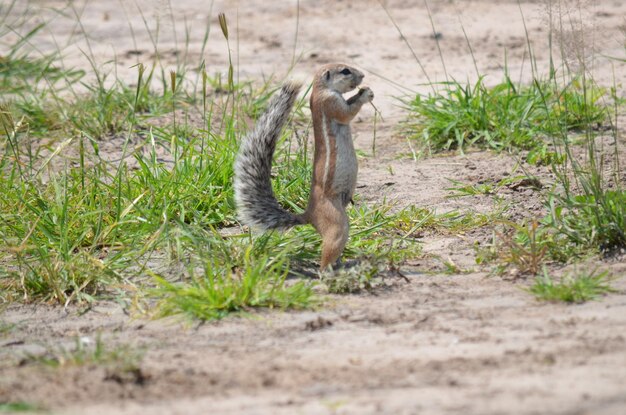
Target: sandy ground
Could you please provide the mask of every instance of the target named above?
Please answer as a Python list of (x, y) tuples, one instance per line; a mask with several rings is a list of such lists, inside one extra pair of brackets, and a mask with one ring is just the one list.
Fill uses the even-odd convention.
[[(424, 256), (408, 263), (404, 270), (410, 282), (398, 282), (373, 294), (333, 297), (322, 309), (304, 312), (267, 312), (190, 327), (175, 321), (134, 319), (116, 302), (102, 302), (83, 315), (79, 309), (11, 304), (3, 310), (0, 320), (14, 328), (0, 333), (0, 402), (32, 402), (59, 414), (175, 414), (213, 413), (236, 414), (626, 414), (626, 279), (613, 282), (617, 292), (598, 301), (580, 305), (540, 304), (523, 289), (529, 281), (494, 277), (475, 264), (473, 244), (487, 242), (489, 229), (452, 236), (424, 235)], [(206, 2), (141, 0), (134, 2), (74, 1), (97, 62), (130, 82), (136, 75), (132, 65), (153, 60), (154, 46), (138, 11), (139, 6), (154, 36), (158, 24), (161, 61), (175, 69), (176, 57), (198, 62), (205, 58), (209, 73), (225, 72), (227, 48), (217, 25), (217, 12), (226, 12), (230, 20), (235, 56), (241, 79), (283, 78), (296, 54), (294, 76), (307, 77), (321, 64), (341, 60), (364, 69), (384, 118), (377, 126), (377, 156), (361, 160), (358, 191), (366, 202), (393, 198), (401, 207), (413, 204), (443, 211), (457, 209), (488, 212), (494, 207), (491, 197), (446, 198), (450, 178), (471, 183), (495, 182), (512, 173), (514, 162), (509, 156), (478, 152), (412, 161), (409, 147), (395, 129), (403, 114), (394, 97), (413, 91), (428, 91), (427, 81), (476, 79), (476, 71), (462, 29), (467, 33), (479, 72), (492, 84), (501, 80), (505, 51), (511, 75), (524, 80), (531, 75), (524, 26), (525, 21), (540, 72), (549, 65), (548, 22), (544, 2), (503, 0), (429, 1), (444, 60), (442, 64), (424, 2), (403, 0), (385, 2), (425, 69), (424, 73), (377, 1), (301, 1), (296, 39), (296, 1)], [(626, 2), (614, 0), (584, 2), (585, 37), (577, 38), (576, 31), (564, 30), (562, 35), (598, 57), (588, 62), (599, 84), (626, 82), (626, 65), (602, 56), (624, 56)], [(107, 346), (126, 345), (145, 352), (138, 369), (126, 372), (99, 365), (57, 368), (19, 363), (26, 355), (73, 347), (76, 335), (94, 341), (99, 332)], [(89, 68), (83, 53), (89, 46), (70, 8), (51, 22), (47, 40), (34, 45), (41, 52), (62, 47), (65, 65)], [(502, 190), (502, 197), (513, 206), (510, 213), (516, 220), (542, 214), (541, 191), (522, 187)], [(370, 152), (373, 110), (365, 108), (354, 124), (357, 147)], [(595, 264), (619, 277), (626, 274), (625, 255)], [(42, 18), (53, 15), (51, 7), (66, 7), (66, 1), (38, 0), (30, 3)], [(443, 274), (442, 260), (450, 259), (466, 272), (454, 275)], [(548, 184), (552, 178), (549, 171), (537, 167), (532, 171)], [(201, 54), (202, 38), (208, 23), (212, 25), (206, 50)]]

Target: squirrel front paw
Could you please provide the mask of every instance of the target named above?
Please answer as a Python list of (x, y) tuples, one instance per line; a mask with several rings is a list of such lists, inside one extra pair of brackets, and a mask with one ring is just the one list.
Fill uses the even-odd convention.
[(368, 87), (364, 86), (359, 89), (359, 93), (360, 99), (364, 102), (370, 102), (374, 99), (374, 94), (372, 90)]

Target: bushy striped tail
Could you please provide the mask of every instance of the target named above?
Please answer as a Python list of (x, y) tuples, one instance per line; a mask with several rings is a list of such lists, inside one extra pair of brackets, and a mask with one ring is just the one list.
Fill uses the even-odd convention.
[(283, 85), (279, 91), (272, 98), (267, 109), (259, 119), (253, 130), (242, 140), (234, 165), (234, 187), (238, 216), (241, 222), (253, 228), (263, 230), (288, 228), (296, 225), (305, 223), (302, 217), (291, 213), (282, 208), (277, 201), (271, 185), (271, 169), (273, 157), (277, 141), (288, 118), (301, 87), (301, 83), (291, 82)]

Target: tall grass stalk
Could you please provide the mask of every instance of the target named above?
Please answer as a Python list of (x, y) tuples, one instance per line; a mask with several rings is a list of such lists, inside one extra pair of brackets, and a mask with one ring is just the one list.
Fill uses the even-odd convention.
[(436, 29), (433, 18), (428, 1), (429, 0), (424, 0), (424, 4), (428, 13), (429, 19), (431, 25), (432, 31), (432, 36), (435, 41), (438, 52), (446, 80), (447, 84), (449, 81), (448, 76), (448, 72), (445, 64), (445, 60), (442, 53), (439, 40), (440, 36)]
[(378, 0), (379, 4), (384, 11), (391, 22), (399, 34), (401, 38), (411, 53), (414, 59), (420, 68), (423, 74), (427, 80), (428, 86), (429, 84), (435, 93), (435, 84), (433, 84), (424, 66), (413, 48), (408, 40), (405, 36), (393, 17), (389, 11), (386, 5), (382, 0)]

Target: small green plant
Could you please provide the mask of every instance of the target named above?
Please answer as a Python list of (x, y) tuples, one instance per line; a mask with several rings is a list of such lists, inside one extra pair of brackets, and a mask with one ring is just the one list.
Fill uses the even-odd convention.
[(512, 225), (516, 231), (515, 236), (510, 236), (503, 233), (498, 234), (501, 245), (498, 254), (500, 262), (507, 266), (514, 266), (517, 271), (522, 274), (526, 274), (537, 275), (543, 265), (548, 249), (547, 240), (544, 236), (543, 228), (540, 230), (538, 221), (532, 221), (528, 226)]
[(599, 273), (595, 270), (591, 272), (585, 272), (574, 275), (569, 274), (561, 278), (558, 282), (544, 269), (543, 275), (537, 276), (533, 285), (528, 289), (537, 299), (547, 301), (560, 301), (570, 303), (582, 303), (591, 300), (597, 299), (599, 296), (614, 292), (614, 289), (608, 284), (608, 272), (601, 272)]
[(444, 268), (443, 272), (446, 274), (451, 275), (455, 275), (467, 273), (470, 271), (465, 269), (464, 269), (457, 264), (450, 258), (449, 257), (446, 261), (441, 258), (440, 259)]
[[(584, 137), (587, 153), (586, 161), (580, 161), (580, 158), (575, 156), (567, 139), (561, 140), (563, 142), (561, 150), (568, 162), (561, 165), (553, 164), (552, 168), (562, 191), (550, 193), (546, 201), (549, 212), (544, 222), (554, 229), (556, 236), (565, 244), (572, 246), (577, 254), (586, 251), (606, 254), (618, 249), (626, 248), (626, 192), (623, 188), (623, 183), (619, 177), (619, 154), (616, 147), (615, 164), (612, 168), (614, 176), (614, 185), (609, 185), (605, 176), (604, 156), (596, 148), (596, 133), (590, 129), (586, 129)], [(618, 141), (618, 131), (614, 124), (612, 130), (614, 141)]]
[(532, 186), (536, 188), (541, 188), (541, 184), (537, 178), (525, 176), (515, 176), (502, 179), (495, 183), (488, 183), (468, 184), (452, 179), (447, 179), (454, 185), (449, 188), (445, 189), (452, 192), (446, 197), (451, 198), (456, 198), (468, 196), (487, 195), (495, 195), (505, 186), (516, 187), (522, 185)]
[(526, 161), (531, 164), (536, 165), (563, 165), (566, 161), (566, 156), (563, 154), (553, 150), (549, 146), (545, 145), (541, 145), (531, 149), (526, 156)]
[(445, 189), (452, 192), (448, 197), (451, 198), (456, 198), (468, 196), (485, 195), (494, 195), (497, 191), (497, 185), (495, 186), (489, 183), (465, 184), (459, 181), (454, 180), (450, 180), (453, 184), (453, 186)]
[[(569, 84), (556, 92), (550, 109), (552, 113), (547, 115), (558, 121), (560, 129), (583, 131), (592, 128), (596, 128), (601, 126), (609, 120), (608, 108), (601, 103), (607, 92), (606, 89), (598, 87), (593, 81), (587, 81), (585, 76), (572, 79)], [(554, 85), (554, 89), (559, 88)]]
[[(497, 263), (499, 256), (497, 235), (495, 231), (492, 231), (492, 235), (491, 239), (487, 242), (483, 244), (479, 243), (478, 241), (474, 243), (473, 247), (475, 254), (475, 260), (476, 264), (481, 265), (489, 264), (493, 263)], [(505, 267), (499, 266), (497, 267), (502, 271)]]
[(575, 257), (581, 256), (583, 252), (577, 247), (569, 242), (550, 225), (545, 218), (541, 221), (535, 220), (521, 224), (517, 224), (507, 220), (499, 220), (494, 228), (491, 241), (483, 245), (475, 244), (476, 264), (494, 264), (493, 272), (500, 275), (509, 270), (512, 276), (529, 275), (538, 275), (545, 264), (550, 261), (566, 262)]
[(583, 248), (598, 249), (602, 252), (609, 252), (617, 248), (626, 247), (626, 190), (608, 190), (598, 183), (594, 184), (588, 183), (581, 195), (555, 195), (549, 200), (550, 212), (548, 219), (552, 227), (567, 238), (572, 243)]

